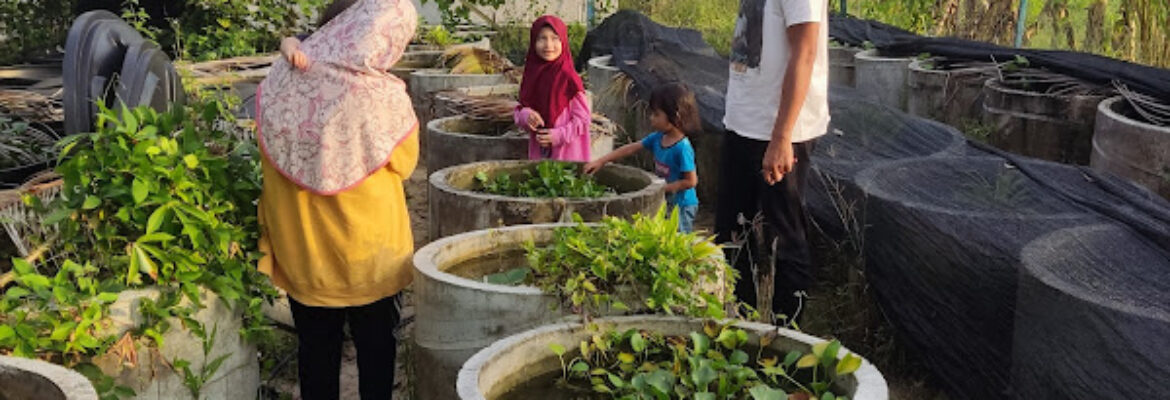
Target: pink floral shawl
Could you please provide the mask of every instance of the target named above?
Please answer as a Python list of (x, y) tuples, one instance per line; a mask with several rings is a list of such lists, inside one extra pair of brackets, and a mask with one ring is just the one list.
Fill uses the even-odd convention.
[(297, 70), (282, 58), (275, 63), (257, 93), (257, 120), (259, 144), (266, 160), (291, 181), (311, 192), (322, 195), (337, 194), (358, 185), (374, 172), (384, 167), (398, 144), (415, 130), (418, 123), (403, 82), (388, 71), (400, 59), (415, 31), (418, 16), (410, 0), (360, 0), (302, 42), (301, 49), (312, 63), (306, 71)]

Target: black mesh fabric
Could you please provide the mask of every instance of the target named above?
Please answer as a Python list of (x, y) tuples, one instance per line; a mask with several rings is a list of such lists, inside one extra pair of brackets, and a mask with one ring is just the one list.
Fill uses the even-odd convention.
[[(958, 394), (959, 398), (976, 399), (1003, 398), (1011, 384), (1010, 370), (1004, 367), (1010, 357), (1017, 274), (1018, 253), (1030, 240), (1060, 228), (1103, 222), (1102, 218), (1050, 195), (1046, 189), (1000, 158), (924, 158), (898, 161), (868, 169), (858, 176), (858, 184), (867, 197), (865, 225), (869, 227), (865, 235), (866, 275), (883, 308), (905, 340), (926, 363)], [(1042, 168), (1063, 169), (1059, 164), (1044, 164)], [(1069, 178), (1079, 173), (1066, 169)]]
[(832, 117), (829, 132), (818, 140), (813, 152), (813, 172), (806, 195), (806, 203), (811, 216), (822, 231), (837, 239), (844, 239), (850, 230), (856, 230), (864, 209), (864, 199), (854, 182), (856, 174), (870, 167), (896, 160), (958, 153), (966, 143), (957, 130), (937, 122), (913, 118), (897, 110), (864, 100), (853, 88), (833, 86), (830, 92), (830, 105)]
[(1054, 232), (1029, 244), (1022, 253), (1023, 266), (1020, 272), (1012, 363), (1016, 398), (1085, 400), (1109, 398), (1165, 398), (1170, 392), (1170, 347), (1165, 344), (1170, 332), (1170, 256), (1135, 231), (1118, 224), (1075, 227)]
[(670, 45), (685, 52), (705, 55), (718, 58), (712, 47), (704, 41), (701, 33), (692, 29), (667, 27), (653, 21), (648, 17), (636, 11), (630, 10), (621, 10), (605, 19), (602, 23), (588, 33), (583, 43), (582, 49), (575, 59), (575, 66), (578, 71), (583, 71), (590, 58), (612, 54), (635, 59), (649, 49), (657, 46)]
[(830, 21), (830, 36), (841, 42), (857, 46), (869, 42), (886, 53), (894, 55), (915, 56), (924, 53), (956, 59), (1003, 62), (1012, 60), (1018, 55), (1028, 59), (1030, 66), (1042, 68), (1096, 84), (1107, 85), (1115, 81), (1123, 83), (1132, 89), (1145, 94), (1170, 101), (1170, 70), (1155, 68), (1092, 54), (1067, 51), (1020, 49), (954, 38), (935, 38), (919, 36), (891, 26), (871, 21), (834, 15)]

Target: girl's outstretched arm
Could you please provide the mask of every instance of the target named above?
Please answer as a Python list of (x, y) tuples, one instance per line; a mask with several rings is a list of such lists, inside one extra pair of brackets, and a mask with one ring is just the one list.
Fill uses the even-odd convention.
[(587, 174), (593, 174), (610, 162), (616, 161), (630, 156), (645, 148), (640, 142), (635, 142), (623, 146), (618, 149), (613, 151), (598, 159), (586, 164), (583, 171)]

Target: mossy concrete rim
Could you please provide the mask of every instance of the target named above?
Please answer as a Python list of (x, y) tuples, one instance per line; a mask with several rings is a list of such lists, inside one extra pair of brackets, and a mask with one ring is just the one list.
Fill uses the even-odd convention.
[[(547, 325), (502, 339), (475, 354), (464, 364), (459, 373), (456, 387), (460, 400), (487, 400), (482, 392), (480, 378), (485, 369), (491, 368), (501, 355), (522, 350), (523, 345), (546, 338), (552, 338), (559, 333), (584, 335), (585, 326), (580, 321)], [(889, 400), (889, 391), (887, 383), (880, 371), (864, 357), (842, 346), (837, 357), (840, 360), (850, 353), (862, 359), (861, 367), (851, 375), (856, 380), (856, 388), (850, 398), (854, 400)], [(694, 330), (700, 330), (705, 320), (675, 316), (638, 315), (597, 319), (590, 322), (602, 327), (614, 327), (618, 329), (638, 328), (656, 331), (665, 326), (693, 326)], [(735, 328), (745, 330), (755, 341), (760, 336), (769, 332), (776, 332), (780, 340), (776, 340), (768, 347), (777, 348), (786, 341), (797, 342), (801, 345), (810, 347), (827, 340), (796, 331), (760, 323), (738, 320), (730, 321)], [(551, 358), (551, 352), (543, 358)], [(524, 366), (510, 366), (519, 369)]]
[(1144, 120), (1135, 119), (1127, 116), (1117, 111), (1116, 107), (1126, 104), (1126, 99), (1122, 96), (1115, 96), (1102, 101), (1098, 105), (1098, 111), (1100, 115), (1112, 120), (1120, 121), (1125, 124), (1133, 125), (1142, 129), (1167, 135), (1167, 139), (1170, 140), (1170, 126), (1161, 126), (1155, 125)]
[(441, 265), (454, 264), (444, 255), (460, 244), (467, 243), (489, 242), (484, 238), (497, 237), (504, 237), (511, 241), (521, 243), (530, 238), (535, 238), (535, 233), (546, 232), (551, 232), (558, 228), (563, 228), (577, 226), (577, 224), (547, 224), (521, 225), (473, 231), (454, 235), (437, 240), (416, 251), (413, 260), (415, 270), (429, 278), (446, 284), (484, 291), (527, 296), (547, 296), (544, 292), (537, 287), (520, 285), (505, 285), (486, 283), (452, 274), (440, 269)]
[(517, 169), (538, 164), (541, 160), (489, 160), (448, 167), (431, 174), (429, 178), (431, 185), (438, 190), (455, 195), (494, 201), (499, 201), (515, 203), (534, 204), (563, 203), (569, 205), (581, 205), (585, 204), (647, 197), (663, 191), (666, 184), (663, 179), (648, 172), (637, 168), (623, 165), (611, 164), (604, 167), (605, 170), (618, 171), (632, 177), (641, 178), (646, 185), (638, 190), (592, 198), (540, 198), (509, 196), (480, 192), (470, 189), (463, 189), (457, 188), (450, 184), (449, 179), (454, 173), (470, 170), (499, 169)]

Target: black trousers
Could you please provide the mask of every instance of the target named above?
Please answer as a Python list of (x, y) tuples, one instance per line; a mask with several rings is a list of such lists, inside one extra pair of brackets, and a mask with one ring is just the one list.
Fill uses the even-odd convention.
[(389, 297), (367, 305), (341, 308), (331, 308), (307, 306), (290, 298), (291, 308), (298, 337), (298, 373), (302, 399), (307, 400), (337, 400), (340, 395), (339, 379), (343, 337), (343, 326), (348, 319), (350, 330), (356, 348), (359, 373), (359, 389), (362, 400), (382, 400), (391, 399), (394, 387), (395, 362), (397, 346), (394, 331), (399, 321), (399, 312), (395, 297)]
[(763, 156), (767, 150), (768, 142), (745, 138), (733, 132), (728, 132), (723, 143), (718, 199), (716, 207), (716, 232), (719, 243), (739, 242), (743, 244), (742, 249), (732, 262), (741, 275), (736, 288), (736, 296), (742, 301), (754, 307), (758, 304), (752, 269), (775, 268), (772, 308), (774, 313), (783, 314), (791, 320), (797, 319), (803, 306), (804, 291), (813, 284), (813, 263), (807, 235), (809, 224), (803, 196), (807, 186), (813, 141), (794, 143), (794, 154), (797, 160), (793, 170), (774, 185), (768, 185), (761, 174)]

